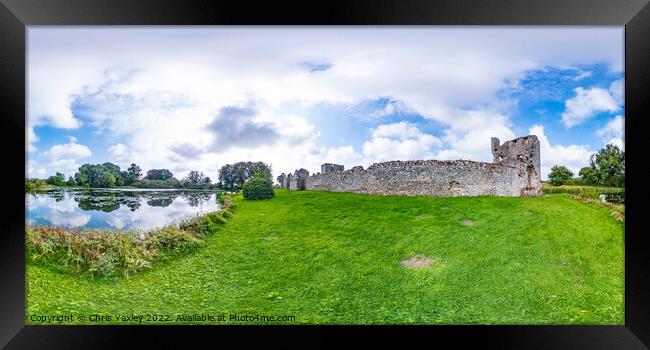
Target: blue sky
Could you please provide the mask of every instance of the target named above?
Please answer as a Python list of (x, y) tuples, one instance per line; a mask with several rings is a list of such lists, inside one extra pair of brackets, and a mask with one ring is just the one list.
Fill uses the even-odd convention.
[(180, 178), (195, 168), (214, 178), (222, 164), (245, 160), (270, 162), (276, 175), (303, 167), (314, 173), (323, 162), (366, 166), (379, 161), (417, 159), (468, 159), (491, 162), (490, 137), (497, 136), (503, 141), (533, 133), (540, 138), (543, 177), (554, 164), (566, 165), (575, 171), (588, 163), (589, 156), (609, 142), (623, 147), (623, 27), (189, 27), (28, 27), (28, 109), (26, 171), (30, 177), (46, 177), (58, 171), (71, 176), (82, 163), (111, 161), (125, 168), (134, 161), (144, 169), (168, 167)]

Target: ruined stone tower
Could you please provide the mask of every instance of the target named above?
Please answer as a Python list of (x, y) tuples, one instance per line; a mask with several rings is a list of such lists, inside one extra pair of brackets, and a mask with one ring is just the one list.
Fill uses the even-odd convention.
[(491, 140), (492, 146), (493, 162), (506, 164), (514, 166), (517, 172), (518, 183), (518, 190), (521, 196), (541, 194), (541, 176), (540, 153), (540, 143), (538, 138), (534, 134), (508, 141), (501, 145), (499, 139), (494, 137)]

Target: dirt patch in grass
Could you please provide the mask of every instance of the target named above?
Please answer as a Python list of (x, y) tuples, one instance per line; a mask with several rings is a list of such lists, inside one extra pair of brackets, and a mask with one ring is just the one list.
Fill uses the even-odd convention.
[(474, 224), (474, 222), (470, 220), (463, 220), (462, 223), (463, 225), (468, 226), (473, 226)]
[(432, 261), (432, 259), (423, 255), (419, 254), (406, 260), (402, 260), (401, 262), (404, 266), (412, 268), (422, 268), (431, 265)]

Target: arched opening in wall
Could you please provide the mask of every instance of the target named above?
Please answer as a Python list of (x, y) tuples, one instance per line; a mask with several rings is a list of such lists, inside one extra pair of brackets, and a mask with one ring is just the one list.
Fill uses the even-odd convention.
[(449, 189), (449, 194), (453, 196), (461, 194), (460, 193), (460, 183), (456, 181), (451, 181), (449, 184), (448, 191)]
[(305, 179), (299, 179), (301, 178), (297, 179), (297, 189), (300, 190), (305, 190), (306, 188)]

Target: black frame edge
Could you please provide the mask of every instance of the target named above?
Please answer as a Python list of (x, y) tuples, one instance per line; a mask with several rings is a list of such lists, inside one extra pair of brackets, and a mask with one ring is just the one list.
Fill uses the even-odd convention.
[[(24, 154), (18, 154), (18, 145), (24, 147), (25, 143), (25, 26), (4, 4), (0, 4), (0, 71), (0, 104), (2, 108), (2, 129), (6, 131), (0, 139), (1, 148), (13, 153), (9, 161), (5, 163), (5, 169), (20, 169), (20, 163), (24, 161)], [(16, 234), (24, 230), (24, 225), (15, 219), (24, 215), (24, 207), (3, 205), (3, 216), (10, 219), (5, 221), (0, 247), (0, 287), (0, 303), (2, 303), (0, 322), (0, 348), (24, 327), (25, 277), (25, 267), (24, 234)], [(4, 171), (2, 176), (5, 184), (15, 184), (15, 190), (19, 190), (20, 184), (24, 182), (24, 173), (19, 171)], [(11, 189), (8, 200), (13, 201), (24, 197)]]
[[(635, 189), (626, 193), (626, 257), (625, 326), (474, 326), (396, 327), (401, 332), (435, 339), (436, 343), (444, 339), (462, 343), (478, 339), (486, 345), (502, 348), (647, 348), (650, 344), (650, 260), (648, 239), (641, 225), (643, 200), (650, 194), (641, 181), (648, 165), (644, 164), (644, 119), (650, 116), (648, 92), (650, 88), (650, 5), (643, 0), (609, 1), (576, 0), (568, 4), (562, 1), (528, 1), (525, 6), (511, 0), (467, 1), (474, 8), (468, 10), (452, 1), (438, 2), (413, 1), (400, 8), (392, 1), (368, 11), (375, 2), (367, 1), (329, 3), (321, 15), (292, 16), (290, 12), (285, 12), (285, 4), (265, 4), (249, 16), (246, 3), (238, 5), (205, 1), (112, 1), (108, 7), (105, 0), (53, 0), (48, 2), (29, 0), (0, 0), (0, 76), (3, 125), (7, 131), (1, 139), (3, 148), (14, 153), (7, 169), (16, 169), (25, 158), (15, 149), (24, 146), (26, 25), (143, 24), (290, 24), (428, 24), (589, 25), (625, 25), (625, 89), (626, 137), (628, 165), (634, 170), (628, 173), (627, 186)], [(24, 313), (25, 291), (24, 236), (11, 234), (24, 231), (24, 208), (7, 204), (3, 208), (8, 219), (0, 239), (0, 302), (0, 345), (15, 348), (42, 346), (78, 346), (91, 344), (101, 348), (119, 344), (128, 345), (130, 336), (155, 337), (156, 342), (166, 343), (182, 332), (189, 335), (224, 338), (228, 332), (231, 339), (242, 339), (249, 335), (251, 327), (165, 327), (163, 332), (157, 327), (96, 327), (86, 326), (40, 327), (25, 326)], [(270, 337), (288, 335), (297, 329), (318, 334), (312, 339), (322, 341), (336, 341), (331, 336), (334, 332), (386, 340), (385, 327), (298, 327), (253, 327), (255, 332)], [(5, 183), (22, 183), (21, 175), (4, 171)], [(7, 199), (7, 203), (20, 203), (24, 195), (17, 184), (16, 191)]]
[(650, 115), (648, 92), (650, 87), (650, 5), (648, 3), (640, 12), (625, 25), (625, 135), (635, 135), (631, 138), (626, 138), (626, 143), (632, 145), (626, 148), (626, 161), (634, 165), (634, 172), (629, 172), (626, 181), (638, 191), (626, 191), (629, 196), (626, 200), (625, 253), (625, 326), (649, 347), (650, 345), (650, 257), (650, 246), (646, 231), (637, 224), (643, 222), (644, 215), (643, 211), (644, 201), (650, 193), (644, 186), (643, 174), (650, 170), (644, 153), (643, 137), (641, 133), (646, 130), (643, 123), (647, 123), (647, 119)]

